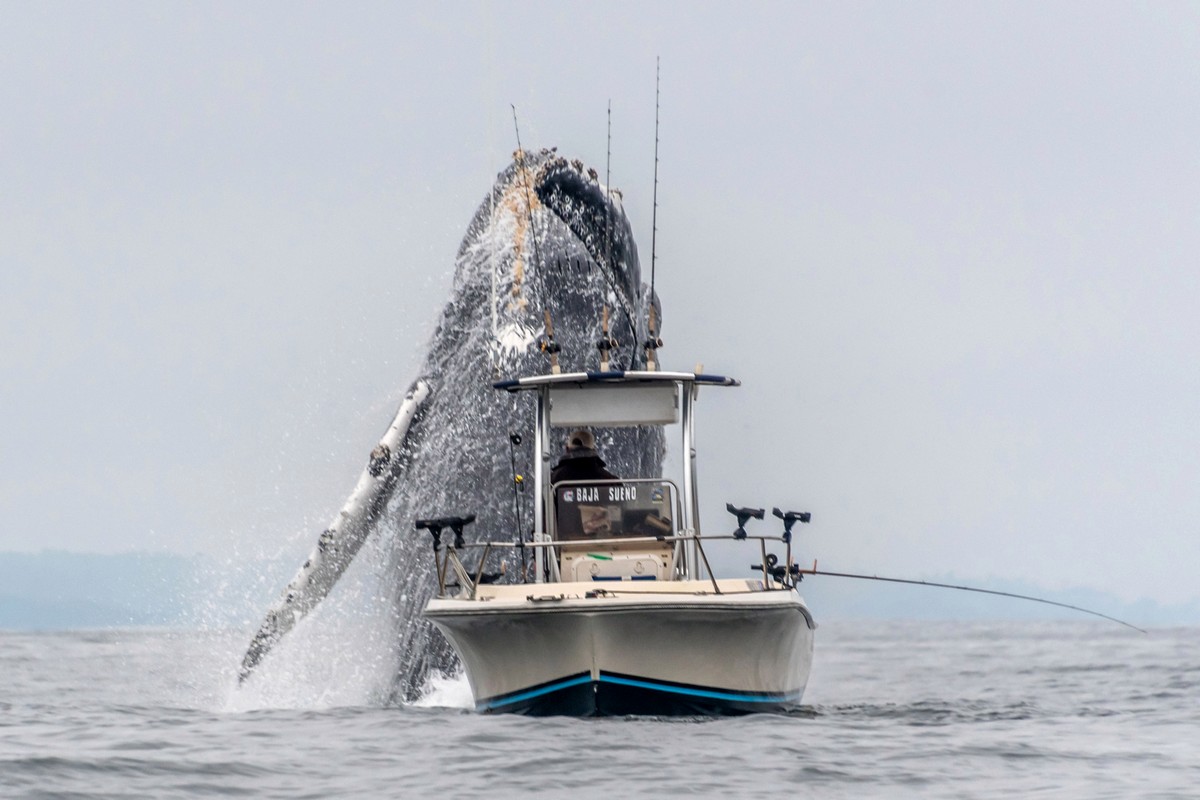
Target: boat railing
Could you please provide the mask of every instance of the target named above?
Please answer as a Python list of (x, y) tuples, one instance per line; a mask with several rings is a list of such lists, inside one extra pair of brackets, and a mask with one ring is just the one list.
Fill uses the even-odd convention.
[[(448, 589), (456, 589), (468, 599), (475, 599), (479, 585), (497, 582), (507, 574), (503, 564), (499, 573), (485, 573), (486, 561), (493, 551), (512, 550), (523, 551), (532, 550), (535, 557), (547, 552), (556, 559), (563, 545), (578, 545), (578, 542), (485, 540), (476, 542), (446, 543), (435, 547), (439, 597), (446, 597)], [(702, 561), (715, 595), (723, 593), (710, 565), (702, 543), (706, 541), (738, 541), (759, 543), (760, 563), (750, 567), (763, 572), (762, 588), (766, 591), (793, 589), (802, 577), (803, 571), (793, 559), (790, 541), (776, 536), (740, 535), (736, 534), (710, 535), (680, 533), (675, 535), (622, 537), (589, 540), (588, 545), (649, 544), (673, 544), (694, 543)], [(468, 570), (458, 553), (482, 549), (475, 571)], [(768, 545), (786, 543), (787, 547), (783, 565), (775, 553), (768, 551)], [(523, 569), (518, 584), (529, 583), (527, 571)], [(452, 574), (458, 583), (448, 583)]]

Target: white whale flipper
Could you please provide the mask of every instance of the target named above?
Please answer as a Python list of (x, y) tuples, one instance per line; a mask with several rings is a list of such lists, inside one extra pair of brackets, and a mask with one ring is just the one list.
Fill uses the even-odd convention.
[(418, 379), (407, 393), (387, 431), (372, 451), (369, 460), (349, 498), (333, 521), (320, 536), (315, 548), (278, 600), (268, 611), (264, 621), (250, 644), (239, 671), (239, 682), (244, 681), (273, 647), (306, 614), (325, 598), (362, 546), (387, 502), (403, 469), (404, 459), (400, 457), (401, 448), (413, 420), (430, 393), (429, 383)]

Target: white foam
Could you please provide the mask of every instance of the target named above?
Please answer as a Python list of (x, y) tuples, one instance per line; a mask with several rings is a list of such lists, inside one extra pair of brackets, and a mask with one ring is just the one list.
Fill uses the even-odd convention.
[(429, 708), (456, 708), (469, 709), (474, 708), (474, 699), (465, 673), (460, 672), (448, 675), (440, 672), (435, 672), (430, 674), (423, 687), (420, 698), (411, 704), (416, 707)]

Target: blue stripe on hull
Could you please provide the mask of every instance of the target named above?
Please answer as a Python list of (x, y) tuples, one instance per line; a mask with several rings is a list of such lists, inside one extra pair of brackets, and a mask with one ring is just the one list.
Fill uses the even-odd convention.
[(602, 672), (598, 681), (593, 681), (589, 673), (583, 673), (477, 702), (477, 709), (486, 712), (518, 713), (536, 716), (618, 716), (641, 715), (664, 716), (715, 716), (780, 711), (796, 708), (801, 701), (802, 689), (780, 693), (744, 692), (651, 680), (638, 677)]
[(744, 693), (725, 690), (708, 689), (678, 684), (650, 681), (611, 674), (601, 673), (600, 682), (630, 687), (684, 695), (709, 700), (719, 700), (743, 703), (800, 703), (801, 691), (785, 693)]
[(477, 711), (498, 711), (524, 713), (521, 709), (531, 706), (540, 706), (555, 695), (572, 696), (581, 693), (577, 691), (579, 687), (589, 686), (592, 682), (590, 673), (585, 672), (575, 676), (538, 685), (516, 692), (476, 702)]

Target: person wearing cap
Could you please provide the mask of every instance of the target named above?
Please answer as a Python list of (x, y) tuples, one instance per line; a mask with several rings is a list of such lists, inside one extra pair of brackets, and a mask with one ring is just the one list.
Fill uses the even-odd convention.
[(569, 480), (615, 480), (619, 478), (606, 469), (605, 463), (598, 454), (594, 435), (586, 429), (580, 429), (572, 432), (567, 438), (565, 451), (562, 457), (552, 469), (551, 478), (552, 483)]

